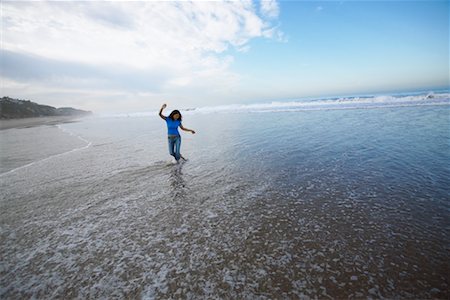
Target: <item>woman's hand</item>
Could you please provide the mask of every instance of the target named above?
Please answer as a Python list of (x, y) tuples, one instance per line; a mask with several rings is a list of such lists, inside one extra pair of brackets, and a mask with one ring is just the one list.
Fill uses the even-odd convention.
[(190, 133), (195, 134), (195, 131), (193, 130), (190, 131), (192, 132)]
[(165, 104), (163, 104), (161, 108), (162, 111), (164, 109), (168, 106)]

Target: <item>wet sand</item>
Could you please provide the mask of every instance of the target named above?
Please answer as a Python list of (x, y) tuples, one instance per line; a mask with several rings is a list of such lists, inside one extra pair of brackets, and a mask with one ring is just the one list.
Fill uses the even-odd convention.
[(53, 116), (49, 117), (37, 117), (31, 118), (9, 119), (0, 119), (0, 130), (15, 128), (25, 128), (44, 125), (52, 125), (62, 123), (66, 123), (73, 122), (80, 118), (79, 116)]
[(326, 109), (319, 111), (223, 113), (195, 113), (184, 115), (184, 125), (197, 131), (195, 136), (182, 132), (181, 153), (190, 159), (185, 163), (173, 164), (168, 153), (166, 124), (156, 115), (151, 116), (84, 118), (72, 123), (0, 131), (0, 254), (0, 299), (110, 298), (133, 299), (449, 299), (448, 266), (449, 191), (450, 161), (448, 121), (450, 105), (418, 106), (376, 109)]
[(448, 122), (449, 106), (399, 108), (258, 113), (198, 113), (184, 116), (185, 126), (196, 129), (197, 135), (182, 134), (182, 152), (190, 161), (173, 165), (168, 154), (165, 123), (157, 116), (90, 118), (67, 124), (0, 131), (1, 150), (0, 199), (0, 299), (116, 298), (123, 299), (449, 299), (448, 266), (449, 191), (450, 161)]

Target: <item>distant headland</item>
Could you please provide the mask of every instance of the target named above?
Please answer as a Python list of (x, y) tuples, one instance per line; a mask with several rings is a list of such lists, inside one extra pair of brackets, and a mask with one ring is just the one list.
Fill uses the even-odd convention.
[(0, 119), (10, 119), (33, 118), (40, 117), (63, 116), (86, 116), (92, 114), (92, 112), (73, 108), (71, 107), (66, 107), (56, 108), (51, 106), (38, 104), (29, 100), (21, 100), (8, 97), (2, 97), (0, 100)]

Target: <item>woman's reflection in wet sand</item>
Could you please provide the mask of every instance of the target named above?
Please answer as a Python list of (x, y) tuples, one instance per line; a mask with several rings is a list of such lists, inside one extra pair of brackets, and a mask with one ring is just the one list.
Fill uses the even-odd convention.
[(179, 199), (182, 200), (186, 199), (187, 194), (186, 193), (187, 188), (185, 180), (184, 180), (182, 171), (183, 163), (180, 163), (173, 166), (170, 171), (169, 177), (170, 185), (172, 189), (171, 193), (173, 197), (171, 198), (175, 199)]

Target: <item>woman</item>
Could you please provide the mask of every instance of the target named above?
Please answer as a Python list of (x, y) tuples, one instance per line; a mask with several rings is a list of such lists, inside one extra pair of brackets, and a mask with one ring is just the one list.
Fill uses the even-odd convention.
[(186, 159), (180, 154), (181, 137), (178, 131), (178, 127), (185, 131), (195, 134), (195, 131), (190, 129), (185, 128), (181, 123), (182, 119), (181, 113), (177, 110), (173, 110), (168, 117), (164, 116), (162, 113), (167, 106), (166, 104), (163, 104), (159, 112), (159, 116), (166, 121), (167, 126), (168, 130), (168, 137), (169, 151), (170, 155), (174, 156), (177, 162), (178, 162), (180, 158)]

